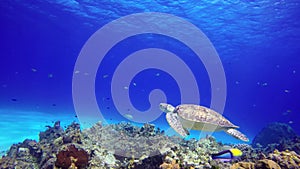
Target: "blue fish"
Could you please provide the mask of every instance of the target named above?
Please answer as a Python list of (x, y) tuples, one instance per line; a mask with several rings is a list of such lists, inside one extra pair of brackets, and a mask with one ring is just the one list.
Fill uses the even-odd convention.
[(224, 162), (226, 162), (230, 161), (234, 159), (236, 159), (242, 155), (243, 154), (241, 150), (237, 149), (228, 149), (230, 150), (225, 150), (220, 152), (216, 154), (212, 154), (212, 159), (217, 160)]

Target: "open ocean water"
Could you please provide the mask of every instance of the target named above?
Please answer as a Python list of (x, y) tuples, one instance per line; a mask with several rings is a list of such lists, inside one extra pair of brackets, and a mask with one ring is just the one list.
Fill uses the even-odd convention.
[[(233, 0), (173, 1), (169, 0), (155, 1), (118, 1), (102, 0), (98, 1), (78, 0), (38, 0), (34, 1), (16, 0), (1, 0), (0, 5), (0, 47), (1, 51), (0, 72), (0, 151), (6, 151), (11, 144), (20, 142), (27, 138), (38, 140), (39, 132), (45, 130), (47, 125), (51, 126), (59, 119), (64, 127), (74, 121), (80, 122), (83, 127), (91, 125), (99, 119), (104, 119), (108, 123), (116, 123), (126, 121), (141, 125), (146, 122), (152, 123), (172, 134), (176, 134), (169, 126), (158, 106), (159, 102), (167, 102), (175, 106), (184, 103), (198, 104), (216, 109), (233, 123), (240, 126), (239, 130), (249, 137), (250, 143), (258, 132), (270, 122), (281, 122), (289, 125), (300, 135), (300, 2), (296, 0), (265, 0), (259, 1)], [(142, 27), (146, 32), (133, 34), (115, 43), (98, 63), (88, 57), (84, 58), (82, 50), (91, 36), (106, 24), (115, 23), (117, 19), (137, 13), (141, 14), (146, 13), (139, 23), (143, 23)], [(209, 58), (205, 61), (201, 60), (190, 45), (167, 34), (150, 32), (157, 29), (162, 32), (166, 30), (176, 37), (187, 36), (188, 41), (197, 46), (197, 38), (183, 26), (176, 24), (172, 25), (172, 21), (153, 17), (148, 12), (156, 12), (184, 20), (201, 30), (206, 37), (203, 41), (213, 45), (219, 59)], [(184, 65), (176, 65), (173, 59), (161, 57), (153, 52), (145, 51), (150, 60), (144, 62), (142, 58), (133, 63), (125, 59), (139, 51), (155, 48), (169, 51), (183, 61)], [(108, 34), (103, 40), (93, 47), (97, 58), (103, 46), (108, 46), (116, 36)], [(218, 141), (226, 143), (241, 143), (223, 132), (213, 133)], [(118, 32), (127, 32), (131, 25), (125, 20), (112, 30)], [(199, 131), (191, 131), (189, 138), (199, 138)], [(190, 74), (186, 74), (185, 67), (190, 68)], [(167, 65), (168, 69), (158, 69)], [(94, 108), (96, 99), (98, 110)], [(220, 82), (224, 77), (226, 83)], [(195, 82), (197, 90), (193, 91)], [(80, 81), (83, 84), (74, 84)], [(101, 111), (101, 116), (96, 115)], [(161, 96), (161, 90), (165, 95)], [(206, 65), (211, 61), (211, 65)]]

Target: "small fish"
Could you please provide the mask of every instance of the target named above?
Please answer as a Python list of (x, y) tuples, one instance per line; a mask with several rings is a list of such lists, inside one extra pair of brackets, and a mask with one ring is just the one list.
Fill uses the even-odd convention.
[(232, 149), (232, 147), (228, 145), (223, 145), (222, 148), (223, 150), (227, 150)]
[(130, 114), (124, 114), (124, 117), (130, 120), (134, 119), (132, 118), (134, 117)]
[(239, 157), (243, 154), (241, 150), (233, 148), (234, 149), (225, 150), (220, 152), (216, 154), (212, 154), (212, 159), (217, 160), (224, 162), (226, 162), (230, 161)]
[(292, 110), (286, 110), (286, 111), (281, 114), (283, 115), (287, 115), (292, 112), (290, 111)]

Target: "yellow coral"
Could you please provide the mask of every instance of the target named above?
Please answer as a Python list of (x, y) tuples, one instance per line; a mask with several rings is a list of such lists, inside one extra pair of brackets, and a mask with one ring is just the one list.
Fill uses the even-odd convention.
[(135, 167), (134, 163), (134, 159), (131, 159), (129, 162), (128, 168), (130, 169)]
[(265, 159), (264, 160), (260, 160), (255, 164), (255, 168), (264, 168), (268, 169), (266, 168), (277, 169), (281, 169), (281, 167), (275, 162), (271, 160)]
[(273, 153), (279, 155), (280, 153), (276, 148)]
[(232, 169), (254, 169), (255, 167), (254, 166), (255, 164), (251, 162), (237, 162), (239, 163), (235, 163), (229, 168)]
[(269, 157), (275, 161), (283, 168), (299, 168), (300, 162), (300, 155), (299, 155), (293, 151), (287, 150), (280, 152), (278, 150), (274, 150), (273, 154), (270, 154)]
[(166, 163), (165, 161), (162, 165), (161, 163), (160, 168), (162, 169), (180, 169), (180, 167), (178, 163), (177, 164), (176, 160), (174, 160), (170, 163)]

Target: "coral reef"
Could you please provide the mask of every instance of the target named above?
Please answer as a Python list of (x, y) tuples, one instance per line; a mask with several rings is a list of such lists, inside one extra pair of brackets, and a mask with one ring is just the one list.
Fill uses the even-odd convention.
[(68, 127), (64, 133), (64, 136), (63, 134), (62, 139), (63, 143), (76, 143), (80, 144), (82, 143), (81, 139), (82, 140), (81, 136), (80, 125), (77, 123), (73, 123), (69, 126)]
[[(80, 125), (76, 123), (70, 124), (64, 131), (60, 126), (60, 122), (58, 120), (52, 127), (47, 125), (47, 130), (39, 134), (39, 142), (27, 139), (20, 143), (12, 145), (7, 154), (0, 159), (0, 168), (7, 169), (20, 168), (37, 169), (35, 168), (48, 169), (85, 169), (104, 169), (108, 168), (133, 169), (180, 169), (265, 169), (270, 168), (274, 169), (285, 168), (295, 169), (300, 168), (300, 158), (299, 154), (290, 148), (299, 149), (299, 137), (290, 138), (288, 142), (286, 141), (282, 144), (275, 143), (267, 144), (263, 147), (258, 144), (254, 147), (247, 144), (239, 144), (225, 145), (217, 142), (212, 136), (208, 136), (199, 140), (193, 139), (187, 140), (174, 136), (166, 136), (163, 131), (151, 124), (145, 124), (141, 127), (133, 126), (132, 124), (123, 122), (118, 124), (102, 125), (100, 121), (90, 128), (82, 131), (80, 129)], [(219, 152), (231, 148), (239, 148), (244, 154), (237, 159), (233, 159), (229, 162), (223, 162), (211, 159), (211, 154)], [(276, 150), (277, 146), (288, 150)]]
[[(64, 144), (63, 137), (78, 138), (78, 133), (81, 139), (80, 129), (79, 131), (73, 126), (80, 126), (74, 122), (68, 127), (65, 132), (60, 125), (59, 121), (54, 123), (53, 127), (47, 126), (47, 130), (43, 132), (40, 132), (39, 137), (39, 142), (32, 140), (27, 139), (20, 143), (12, 145), (6, 156), (3, 157), (0, 161), (0, 168), (8, 168), (6, 169), (15, 168), (36, 168), (47, 169), (55, 167), (55, 161), (57, 161), (56, 155), (60, 150)], [(70, 143), (78, 143), (78, 139), (72, 139)]]
[(26, 140), (22, 143), (12, 145), (10, 149), (8, 154), (1, 159), (0, 160), (0, 168), (3, 169), (22, 168), (38, 168), (37, 161), (38, 163), (38, 159), (37, 159), (33, 156), (30, 153), (30, 149), (23, 143), (28, 142), (28, 140)]
[(293, 151), (285, 150), (287, 151), (278, 152), (280, 151), (276, 150), (274, 152), (269, 154), (268, 157), (270, 159), (274, 161), (278, 164), (279, 164), (281, 168), (295, 169), (299, 169), (300, 167), (300, 155), (299, 155)]
[[(292, 128), (287, 124), (283, 123), (274, 122), (269, 124), (260, 131), (255, 137), (252, 142), (252, 146), (256, 148), (264, 147), (268, 147), (269, 151), (274, 151), (274, 149), (278, 149), (282, 151), (285, 148), (292, 146), (294, 142), (297, 141), (299, 146), (300, 142), (296, 140), (300, 139), (296, 134)], [(298, 146), (298, 149), (299, 151), (299, 147)]]
[(280, 141), (293, 139), (296, 135), (292, 128), (288, 125), (284, 123), (281, 123), (275, 122), (269, 124), (265, 127), (257, 134), (253, 140), (252, 145), (255, 146), (258, 144), (259, 144), (265, 147), (269, 144), (275, 143), (279, 143)]
[(61, 167), (63, 169), (73, 168), (77, 168), (79, 169), (84, 168), (88, 165), (89, 155), (87, 152), (82, 149), (78, 149), (74, 144), (72, 144), (63, 148), (56, 156), (56, 160), (55, 164), (57, 167)]
[(178, 160), (177, 161), (183, 166), (181, 167), (185, 167), (202, 168), (200, 167), (210, 168), (212, 167), (210, 163), (211, 160), (212, 162), (211, 154), (221, 151), (221, 147), (212, 136), (208, 136), (205, 138), (201, 139), (198, 141), (194, 139), (188, 140), (182, 140), (179, 146), (171, 149), (164, 154), (165, 156), (166, 154), (166, 159), (173, 159), (168, 161)]
[(234, 164), (229, 168), (232, 169), (255, 169), (255, 164), (252, 162), (239, 162)]
[(298, 154), (300, 154), (300, 138), (299, 136), (295, 136), (293, 139), (282, 141), (278, 144), (273, 145), (273, 150), (272, 148), (268, 148), (272, 151), (274, 151), (276, 149), (280, 150), (278, 151), (290, 150), (294, 151)]
[(180, 169), (180, 167), (177, 161), (175, 160), (173, 160), (169, 163), (165, 162), (159, 166), (161, 169)]
[[(155, 130), (153, 125), (146, 124), (140, 128), (132, 125), (128, 123), (121, 123), (117, 125), (112, 125), (102, 126), (101, 123), (98, 123), (91, 128), (83, 131), (84, 136), (86, 137), (86, 141), (91, 142), (98, 146), (103, 147), (109, 151), (114, 151), (114, 154), (121, 156), (129, 157), (140, 158), (144, 156), (151, 156), (160, 154), (160, 152), (166, 148), (174, 147), (175, 145), (168, 137)], [(135, 144), (138, 142), (140, 144)]]
[(61, 136), (62, 136), (64, 131), (63, 130), (61, 126), (60, 125), (60, 121), (56, 121), (53, 127), (49, 126), (45, 126), (48, 128), (45, 132), (40, 132), (39, 136), (39, 140), (42, 142), (47, 142), (52, 141)]
[(245, 161), (234, 163), (231, 167), (231, 169), (239, 169), (237, 168), (246, 169), (294, 169), (299, 169), (300, 167), (300, 154), (299, 156), (296, 152), (287, 150), (285, 151), (280, 151), (276, 150), (272, 153), (269, 153), (268, 156), (262, 157), (260, 157), (264, 159), (252, 159), (252, 161), (248, 160), (247, 162)]
[(281, 167), (275, 162), (271, 160), (263, 159), (265, 160), (259, 160), (255, 165), (255, 169), (281, 169)]
[(265, 159), (266, 157), (266, 152), (265, 152), (261, 149), (257, 148), (253, 148), (251, 145), (247, 144), (235, 144), (237, 145), (232, 145), (233, 148), (236, 148), (242, 151), (243, 153), (243, 155), (238, 159), (233, 161), (235, 161), (235, 162), (239, 161), (248, 162), (253, 162), (257, 161), (261, 159)]
[(296, 135), (292, 128), (288, 125), (283, 123), (279, 123), (275, 122), (268, 125), (262, 129), (254, 139), (252, 143), (252, 146), (257, 149), (258, 149), (266, 154), (271, 153), (275, 150), (283, 151), (288, 149), (289, 150), (295, 151), (296, 153), (300, 154), (300, 136)]
[(255, 163), (251, 162), (241, 162), (235, 163), (229, 168), (232, 169), (281, 169), (281, 167), (275, 162), (271, 160), (265, 159), (263, 160), (259, 160)]

